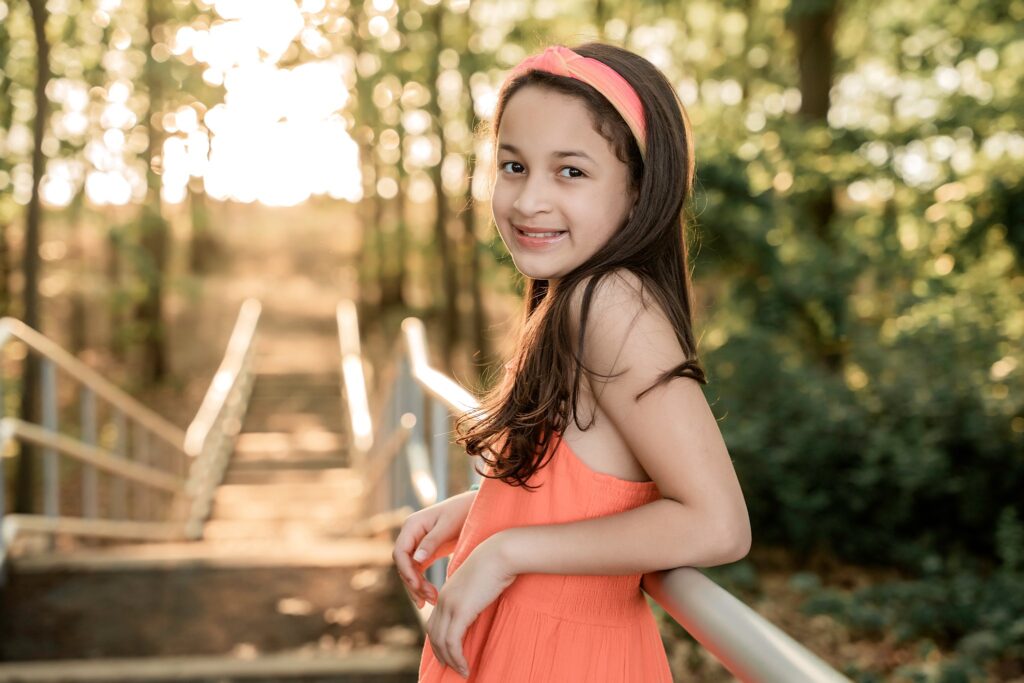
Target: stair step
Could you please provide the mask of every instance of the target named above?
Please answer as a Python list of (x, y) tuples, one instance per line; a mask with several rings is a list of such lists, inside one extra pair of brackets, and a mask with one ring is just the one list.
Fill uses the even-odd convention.
[(339, 381), (333, 381), (312, 383), (302, 382), (282, 383), (274, 385), (262, 384), (258, 378), (253, 387), (253, 394), (260, 395), (269, 395), (290, 396), (298, 393), (340, 396), (343, 388), (343, 382)]
[(335, 370), (330, 372), (316, 373), (299, 373), (293, 372), (273, 373), (257, 373), (256, 380), (259, 386), (270, 388), (275, 387), (307, 386), (318, 387), (339, 387), (341, 380), (339, 371)]
[(345, 416), (340, 401), (333, 399), (328, 399), (304, 397), (300, 400), (278, 400), (256, 401), (248, 404), (246, 417), (262, 419), (275, 415), (298, 415), (307, 416), (303, 419), (311, 420), (313, 416), (319, 424), (334, 422), (345, 422)]
[(77, 549), (73, 552), (53, 552), (19, 556), (9, 560), (20, 574), (58, 571), (122, 571), (132, 569), (171, 569), (203, 567), (272, 567), (295, 566), (321, 567), (386, 566), (392, 565), (393, 541), (368, 538), (339, 538), (316, 542), (286, 543), (272, 539), (242, 539), (208, 540), (179, 543), (144, 543), (102, 548)]
[(208, 540), (275, 539), (284, 542), (316, 541), (322, 539), (338, 538), (342, 536), (342, 530), (349, 527), (353, 521), (353, 517), (349, 516), (326, 521), (318, 521), (287, 519), (250, 520), (230, 519), (209, 519), (204, 526), (203, 538)]
[(335, 388), (331, 391), (320, 389), (311, 389), (303, 387), (297, 387), (291, 390), (278, 392), (258, 391), (254, 390), (250, 396), (250, 408), (254, 403), (261, 407), (276, 406), (283, 409), (294, 406), (336, 405), (341, 403), (341, 394), (339, 389)]
[(13, 565), (6, 580), (0, 614), (0, 662), (98, 658), (257, 654), (304, 650), (355, 648), (392, 643), (398, 630), (408, 646), (416, 638), (416, 612), (393, 566), (379, 563), (350, 566), (254, 566), (168, 565), (100, 571), (21, 571)]
[(341, 395), (338, 388), (331, 392), (301, 388), (297, 388), (291, 391), (278, 393), (253, 392), (250, 397), (250, 408), (254, 404), (258, 407), (263, 408), (274, 407), (282, 410), (315, 409), (323, 405), (324, 409), (317, 412), (328, 412), (327, 407), (332, 412), (341, 405)]
[(294, 449), (275, 451), (270, 450), (260, 451), (255, 450), (249, 451), (236, 452), (231, 456), (230, 464), (245, 464), (256, 461), (273, 462), (281, 462), (292, 461), (296, 462), (317, 460), (332, 461), (337, 465), (347, 460), (345, 449), (329, 450), (292, 448)]
[(231, 462), (225, 473), (240, 471), (267, 470), (304, 470), (317, 471), (350, 470), (347, 454), (337, 454), (333, 456), (315, 458), (311, 457), (305, 457), (290, 459), (246, 459)]
[(317, 525), (328, 525), (353, 518), (358, 512), (359, 499), (352, 494), (324, 500), (269, 499), (251, 498), (247, 500), (223, 500), (216, 502), (212, 509), (211, 521), (221, 520), (240, 521), (305, 522)]
[(269, 431), (292, 432), (300, 432), (311, 430), (333, 432), (340, 432), (344, 427), (344, 421), (339, 409), (338, 414), (326, 414), (318, 412), (298, 412), (294, 411), (282, 412), (278, 410), (262, 413), (247, 413), (243, 422), (243, 432)]
[(348, 448), (345, 435), (337, 432), (322, 430), (308, 430), (297, 433), (291, 433), (278, 431), (242, 432), (237, 436), (231, 462), (241, 462), (253, 460), (305, 460), (321, 458), (343, 458)]
[(394, 645), (354, 649), (348, 652), (321, 651), (240, 657), (196, 656), (69, 660), (65, 661), (0, 664), (0, 680), (33, 683), (67, 682), (72, 683), (130, 683), (139, 682), (234, 683), (238, 681), (300, 681), (307, 683), (415, 683), (423, 647)]
[(254, 461), (243, 466), (229, 467), (224, 476), (224, 485), (274, 485), (290, 483), (303, 484), (344, 484), (353, 478), (353, 468), (332, 463), (328, 465), (318, 461), (304, 461), (301, 467), (286, 463), (270, 463)]
[(270, 450), (262, 451), (253, 450), (233, 453), (228, 465), (248, 465), (254, 462), (294, 462), (298, 463), (312, 461), (332, 462), (335, 467), (347, 461), (347, 449), (331, 450), (293, 448), (288, 450), (274, 451)]
[(305, 430), (298, 433), (293, 433), (288, 431), (242, 432), (237, 435), (235, 446), (235, 453), (269, 452), (284, 451), (295, 449), (333, 451), (343, 449), (346, 445), (346, 434), (327, 430)]
[(325, 481), (252, 484), (223, 484), (215, 490), (214, 503), (234, 504), (256, 500), (267, 501), (278, 501), (289, 504), (350, 499), (363, 493), (363, 481), (353, 471), (349, 477)]
[(315, 375), (309, 376), (288, 374), (279, 376), (263, 374), (256, 374), (252, 392), (262, 394), (277, 394), (286, 395), (295, 393), (320, 392), (325, 394), (332, 393), (340, 396), (342, 385), (341, 377), (336, 373), (332, 375)]

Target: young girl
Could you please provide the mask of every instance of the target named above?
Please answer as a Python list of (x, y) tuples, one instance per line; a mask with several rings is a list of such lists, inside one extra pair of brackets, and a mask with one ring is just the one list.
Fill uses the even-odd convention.
[[(395, 542), (394, 562), (419, 605), (433, 603), (419, 671), (419, 683), (468, 680), (483, 683), (670, 683), (672, 678), (657, 626), (640, 586), (643, 574), (682, 566), (712, 566), (742, 559), (751, 545), (747, 509), (726, 448), (700, 385), (706, 382), (695, 353), (684, 212), (695, 172), (692, 139), (687, 115), (668, 80), (645, 58), (611, 45), (591, 43), (576, 48), (553, 46), (515, 66), (501, 88), (492, 125), (495, 160), (491, 209), (500, 235), (528, 284), (523, 331), (502, 381), (483, 401), (479, 412), (461, 416), (456, 426), (471, 425), (458, 442), (488, 465), (481, 486), (410, 515)], [(423, 570), (453, 552), (441, 591), (424, 579)]]

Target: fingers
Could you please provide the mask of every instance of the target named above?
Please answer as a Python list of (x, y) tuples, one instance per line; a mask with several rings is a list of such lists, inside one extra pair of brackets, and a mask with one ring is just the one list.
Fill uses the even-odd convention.
[(418, 608), (422, 608), (425, 602), (433, 602), (432, 598), (436, 593), (431, 582), (421, 575), (418, 575), (418, 587), (406, 586), (414, 598)]
[(467, 626), (453, 617), (448, 609), (440, 608), (433, 611), (427, 623), (428, 640), (436, 659), (444, 665), (450, 667), (464, 677), (468, 677), (469, 673), (468, 664), (463, 653), (463, 640)]
[(422, 523), (412, 516), (403, 527), (396, 539), (392, 555), (395, 566), (402, 580), (417, 599), (417, 603), (420, 608), (428, 596), (428, 592), (424, 590), (424, 584), (428, 583), (421, 574), (421, 567), (416, 566), (411, 557), (414, 547), (424, 535), (425, 530)]
[(425, 578), (423, 571), (438, 558), (451, 553), (451, 547), (457, 542), (457, 538), (444, 538), (450, 534), (439, 527), (437, 517), (423, 514), (424, 509), (407, 517), (395, 542), (392, 557), (401, 578), (414, 598), (418, 608), (422, 608), (426, 601), (436, 604), (438, 594), (436, 588)]
[(410, 593), (411, 593), (418, 608), (422, 609), (425, 603), (429, 602), (436, 605), (437, 597), (437, 589), (430, 581), (425, 579), (421, 581), (421, 588), (414, 590), (408, 587)]
[(449, 662), (444, 644), (442, 622), (446, 621), (447, 617), (443, 613), (441, 609), (434, 609), (427, 623), (427, 638), (433, 652), (435, 658), (444, 666), (449, 666)]
[(423, 532), (410, 526), (403, 527), (396, 539), (392, 555), (396, 568), (403, 579), (414, 591), (418, 588), (417, 573), (410, 556), (414, 545)]
[(422, 609), (425, 603), (425, 597), (417, 591), (414, 591), (407, 586), (406, 588), (412, 599), (414, 603), (418, 609)]
[(424, 589), (424, 584), (429, 583), (412, 567), (411, 563), (406, 562), (407, 569), (403, 569), (400, 562), (396, 556), (395, 563), (402, 581), (406, 584), (409, 591), (419, 600), (426, 600), (427, 594)]
[(453, 662), (453, 668), (457, 671), (464, 677), (468, 677), (468, 665), (463, 654), (462, 642), (467, 627), (458, 620), (454, 619), (449, 622), (446, 644), (450, 660)]
[(428, 601), (435, 605), (437, 597), (437, 589), (432, 582), (428, 580), (423, 572), (423, 564), (413, 561), (412, 564), (417, 581), (416, 593), (424, 601)]

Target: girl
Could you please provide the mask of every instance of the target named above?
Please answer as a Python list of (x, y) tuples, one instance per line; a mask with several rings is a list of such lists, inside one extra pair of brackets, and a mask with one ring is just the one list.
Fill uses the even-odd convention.
[[(707, 382), (696, 357), (683, 207), (690, 194), (695, 169), (688, 115), (667, 79), (644, 58), (614, 46), (590, 43), (574, 48), (553, 46), (515, 66), (501, 87), (492, 125), (496, 177), (492, 178), (492, 214), (517, 269), (528, 279), (525, 320), (514, 357), (476, 415), (461, 415), (455, 426), (472, 425), (457, 441), (488, 464), (482, 486), (412, 514), (401, 528), (393, 553), (398, 570), (419, 604), (433, 603), (419, 671), (419, 683), (468, 680), (483, 683), (570, 682), (669, 683), (672, 679), (657, 627), (641, 588), (642, 574), (682, 566), (710, 566), (737, 561), (750, 549), (750, 529), (745, 503), (726, 448), (700, 385)], [(453, 552), (445, 584), (439, 592), (422, 574), (435, 560)]]

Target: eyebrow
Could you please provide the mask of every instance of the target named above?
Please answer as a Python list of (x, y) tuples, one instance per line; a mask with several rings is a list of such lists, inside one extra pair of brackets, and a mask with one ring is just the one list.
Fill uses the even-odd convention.
[[(584, 158), (594, 163), (597, 163), (591, 156), (580, 150), (559, 150), (552, 152), (551, 156), (557, 158), (574, 157), (572, 156)], [(498, 148), (517, 154), (521, 153), (520, 150), (513, 145), (506, 143), (501, 143)]]

